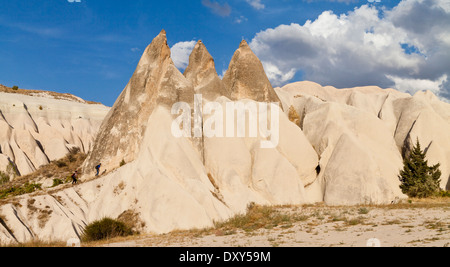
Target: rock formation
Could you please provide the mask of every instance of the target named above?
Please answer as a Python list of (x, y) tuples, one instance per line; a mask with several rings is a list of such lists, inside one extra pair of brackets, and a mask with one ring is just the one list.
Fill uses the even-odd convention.
[(214, 60), (206, 48), (202, 41), (198, 41), (193, 50), (189, 58), (189, 64), (184, 73), (185, 77), (191, 82), (195, 89), (195, 94), (201, 94), (203, 98), (213, 102), (217, 97), (223, 96), (231, 98), (230, 94), (226, 88), (217, 74), (215, 67)]
[(57, 160), (63, 157), (73, 148), (79, 148), (81, 152), (88, 153), (92, 147), (98, 129), (109, 108), (99, 104), (88, 104), (82, 101), (77, 101), (73, 98), (58, 98), (43, 92), (34, 91), (36, 95), (0, 92), (0, 171), (7, 172), (11, 177), (15, 175), (26, 175), (51, 161)]
[(229, 67), (223, 78), (223, 82), (228, 91), (231, 93), (232, 100), (249, 99), (260, 102), (280, 102), (279, 99), (266, 75), (262, 64), (258, 58), (253, 52), (245, 40), (243, 40), (240, 45), (238, 50), (234, 54), (229, 65)]
[(102, 167), (107, 170), (117, 169), (122, 161), (130, 162), (136, 159), (147, 125), (148, 119), (157, 105), (164, 105), (170, 108), (174, 103), (182, 101), (189, 103), (193, 102), (194, 88), (176, 68), (170, 56), (171, 52), (167, 42), (166, 34), (164, 29), (145, 50), (132, 77), (101, 125), (92, 151), (83, 167), (85, 174), (93, 173), (96, 165), (102, 162)]
[(397, 124), (394, 137), (398, 148), (401, 152), (403, 156), (408, 156), (417, 139), (425, 149), (429, 163), (433, 165), (440, 162), (441, 178), (441, 188), (450, 190), (450, 137), (449, 104), (439, 101), (434, 94), (429, 91), (427, 92), (418, 92), (412, 97), (395, 100), (395, 109), (393, 109)]
[(403, 167), (402, 157), (407, 156), (417, 137), (427, 150), (427, 158), (431, 164), (441, 163), (441, 189), (449, 189), (449, 169), (450, 156), (449, 135), (449, 117), (450, 105), (440, 101), (430, 92), (420, 92), (413, 96), (390, 89), (382, 89), (378, 87), (364, 87), (345, 89), (339, 89), (329, 86), (323, 87), (313, 82), (298, 82), (276, 89), (285, 109), (293, 106), (301, 119), (300, 124), (305, 134), (320, 156), (320, 172), (317, 182), (306, 189), (312, 199), (323, 200), (329, 204), (375, 203), (394, 197), (403, 197), (398, 188), (398, 171)]

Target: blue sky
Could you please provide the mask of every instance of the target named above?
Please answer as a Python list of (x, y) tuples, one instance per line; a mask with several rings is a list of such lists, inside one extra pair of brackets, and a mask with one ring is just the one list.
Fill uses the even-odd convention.
[[(47, 90), (72, 93), (87, 100), (97, 101), (111, 106), (129, 80), (145, 48), (162, 29), (166, 30), (170, 46), (202, 40), (214, 58), (219, 76), (225, 71), (233, 54), (242, 39), (246, 39), (262, 61), (272, 82), (276, 86), (304, 79), (339, 87), (363, 85), (374, 85), (396, 87), (400, 90), (413, 92), (428, 88), (445, 100), (449, 98), (450, 69), (446, 62), (449, 58), (450, 36), (448, 29), (450, 25), (450, 5), (448, 0), (409, 0), (397, 1), (383, 0), (379, 2), (364, 0), (175, 0), (158, 1), (86, 0), (71, 3), (67, 0), (22, 0), (18, 1), (2, 1), (0, 8), (0, 83), (9, 86), (17, 85), (21, 88)], [(432, 16), (419, 23), (408, 21), (421, 13)], [(428, 27), (429, 33), (423, 33), (424, 22)], [(437, 41), (431, 45), (430, 38)]]

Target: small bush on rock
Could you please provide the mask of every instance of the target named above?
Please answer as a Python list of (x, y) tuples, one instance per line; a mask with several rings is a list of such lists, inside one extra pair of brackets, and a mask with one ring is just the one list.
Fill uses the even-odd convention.
[(123, 223), (113, 219), (109, 218), (105, 218), (94, 222), (86, 226), (85, 230), (81, 239), (85, 242), (97, 241), (105, 239), (109, 239), (117, 237), (122, 237), (132, 235), (132, 230)]

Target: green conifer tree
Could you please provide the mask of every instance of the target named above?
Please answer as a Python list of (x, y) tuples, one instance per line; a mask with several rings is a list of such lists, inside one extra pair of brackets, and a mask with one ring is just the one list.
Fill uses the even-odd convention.
[(432, 166), (428, 166), (428, 162), (426, 159), (426, 152), (422, 151), (418, 138), (416, 144), (413, 148), (409, 157), (404, 158), (404, 169), (400, 173), (399, 178), (401, 182), (400, 188), (402, 189), (402, 192), (410, 197), (414, 197), (423, 198), (432, 196), (440, 191), (440, 183), (441, 171), (439, 170), (440, 164)]

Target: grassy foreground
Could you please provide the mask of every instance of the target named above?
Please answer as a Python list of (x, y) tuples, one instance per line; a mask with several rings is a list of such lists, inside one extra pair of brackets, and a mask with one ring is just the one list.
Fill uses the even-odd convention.
[[(239, 234), (250, 236), (255, 235), (262, 231), (269, 230), (280, 230), (290, 232), (296, 231), (294, 226), (301, 223), (307, 226), (301, 230), (314, 235), (315, 228), (321, 224), (336, 223), (335, 231), (345, 231), (350, 227), (368, 225), (375, 227), (379, 225), (397, 225), (401, 223), (400, 219), (393, 219), (380, 223), (375, 224), (368, 219), (367, 215), (375, 210), (384, 210), (384, 212), (398, 212), (406, 210), (424, 210), (437, 208), (446, 210), (450, 210), (450, 197), (434, 197), (433, 198), (419, 199), (412, 198), (397, 204), (387, 205), (336, 206), (332, 207), (321, 204), (294, 206), (261, 206), (253, 204), (249, 205), (245, 214), (239, 214), (223, 222), (216, 222), (213, 227), (201, 229), (179, 230), (164, 235), (144, 234), (136, 234), (125, 237), (119, 237), (89, 242), (82, 242), (82, 247), (99, 247), (111, 244), (130, 243), (141, 240), (151, 239), (153, 242), (143, 241), (144, 246), (158, 246), (158, 244), (164, 244), (165, 240), (185, 241), (208, 236), (221, 237), (233, 236)], [(66, 242), (44, 242), (37, 240), (29, 243), (12, 245), (14, 247), (66, 247)], [(442, 232), (450, 232), (450, 222), (443, 222), (437, 219), (425, 221), (424, 226), (429, 229), (436, 229)], [(280, 245), (269, 238), (273, 246)], [(413, 226), (405, 226), (409, 232)]]

